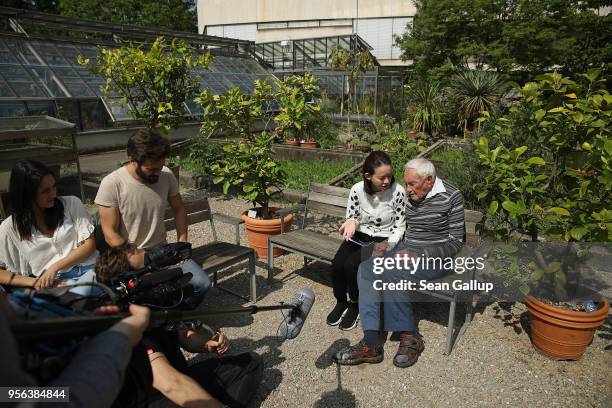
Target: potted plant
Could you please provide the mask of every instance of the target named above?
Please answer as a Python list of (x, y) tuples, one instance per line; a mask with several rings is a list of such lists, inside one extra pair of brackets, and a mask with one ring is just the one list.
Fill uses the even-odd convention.
[(314, 100), (320, 96), (319, 79), (307, 71), (303, 76), (292, 76), (288, 77), (283, 81), (276, 81), (278, 89), (276, 96), (279, 106), (279, 113), (274, 119), (277, 125), (276, 132), (284, 138), (286, 144), (295, 145), (299, 145), (302, 147), (317, 147), (317, 143), (312, 134), (312, 128), (316, 121), (315, 119), (320, 112), (320, 107)]
[[(608, 125), (611, 116), (610, 97), (596, 69), (581, 76), (583, 85), (557, 73), (546, 74), (520, 88), (522, 99), (515, 103), (506, 114), (494, 119), (486, 112), (481, 121), (487, 123), (480, 131), (498, 145), (492, 148), (487, 137), (481, 137), (476, 144), (485, 178), (478, 188), (482, 191), (478, 197), (487, 203), (489, 215), (499, 222), (493, 227), (496, 238), (507, 240), (529, 240), (538, 244), (543, 233), (558, 246), (565, 242), (564, 250), (556, 255), (540, 249), (532, 250), (533, 261), (526, 263), (530, 271), (519, 279), (520, 289), (526, 296), (533, 343), (537, 350), (554, 359), (579, 359), (592, 339), (594, 333), (607, 317), (609, 306), (607, 299), (586, 290), (580, 278), (581, 262), (587, 242), (609, 242), (612, 237), (612, 213), (609, 208), (612, 185), (612, 153)], [(588, 309), (584, 300), (593, 301), (594, 309)]]
[[(228, 194), (230, 187), (239, 188), (239, 197), (253, 203), (254, 207), (242, 213), (242, 218), (245, 223), (250, 245), (256, 252), (259, 258), (267, 258), (268, 236), (280, 234), (281, 222), (280, 218), (274, 218), (274, 213), (279, 209), (269, 206), (272, 195), (280, 190), (284, 183), (286, 176), (279, 163), (274, 160), (272, 149), (274, 136), (263, 132), (256, 136), (251, 144), (229, 144), (224, 146), (224, 157), (213, 165), (211, 169), (215, 177), (212, 181), (216, 184), (222, 183), (224, 193)], [(289, 228), (293, 220), (293, 215), (286, 215), (284, 219), (285, 227)], [(281, 251), (275, 251), (275, 255), (280, 255)]]

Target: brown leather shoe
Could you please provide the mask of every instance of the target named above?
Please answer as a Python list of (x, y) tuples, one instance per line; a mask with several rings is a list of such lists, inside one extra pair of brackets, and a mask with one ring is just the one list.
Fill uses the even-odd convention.
[(423, 336), (405, 333), (400, 333), (400, 342), (397, 353), (394, 357), (393, 362), (395, 366), (402, 368), (410, 367), (416, 363), (420, 355), (424, 350), (424, 341), (422, 337)]
[(372, 348), (368, 347), (362, 340), (356, 344), (338, 352), (334, 357), (335, 362), (341, 365), (356, 365), (364, 363), (379, 363), (383, 361), (384, 357), (384, 351), (382, 346)]

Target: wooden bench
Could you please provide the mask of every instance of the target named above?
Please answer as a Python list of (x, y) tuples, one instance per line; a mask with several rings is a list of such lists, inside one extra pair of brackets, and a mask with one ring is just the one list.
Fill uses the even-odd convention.
[[(307, 267), (308, 260), (318, 261), (330, 265), (342, 242), (340, 238), (333, 237), (314, 231), (306, 229), (306, 221), (309, 210), (314, 210), (344, 219), (350, 190), (345, 188), (314, 183), (310, 183), (305, 203), (292, 208), (279, 211), (278, 214), (281, 220), (281, 235), (270, 236), (268, 254), (268, 283), (271, 284), (274, 265), (273, 251), (275, 247), (281, 248), (289, 252), (301, 254), (304, 258), (304, 266)], [(472, 301), (467, 301), (466, 321), (455, 338), (454, 333), (454, 328), (456, 305), (460, 301), (458, 292), (454, 291), (444, 293), (440, 292), (418, 291), (422, 293), (440, 298), (450, 302), (446, 354), (451, 352), (454, 338), (456, 343), (471, 320), (472, 314)], [(465, 235), (464, 240), (466, 244), (458, 256), (469, 256), (473, 250), (470, 246), (477, 246), (480, 241), (480, 233), (482, 229), (483, 214), (477, 211), (465, 210)], [(303, 211), (303, 217), (298, 229), (286, 231), (282, 220), (286, 214)], [(460, 279), (467, 281), (474, 278), (475, 270), (470, 270), (460, 275), (456, 274), (450, 274), (432, 282), (442, 282)]]
[[(255, 252), (250, 248), (240, 245), (240, 233), (239, 228), (243, 221), (239, 219), (211, 212), (208, 199), (204, 198), (199, 200), (185, 202), (188, 218), (188, 224), (190, 225), (204, 221), (209, 221), (212, 229), (213, 241), (209, 243), (192, 249), (192, 259), (201, 265), (206, 273), (213, 274), (213, 286), (253, 303), (257, 301), (256, 279), (255, 260), (256, 262)], [(238, 293), (223, 287), (217, 282), (217, 275), (219, 271), (248, 259), (248, 271), (250, 278), (250, 296), (246, 297)], [(215, 220), (235, 226), (235, 244), (219, 241), (215, 227)], [(171, 208), (167, 208), (165, 216), (165, 225), (167, 232), (175, 229), (174, 215)]]

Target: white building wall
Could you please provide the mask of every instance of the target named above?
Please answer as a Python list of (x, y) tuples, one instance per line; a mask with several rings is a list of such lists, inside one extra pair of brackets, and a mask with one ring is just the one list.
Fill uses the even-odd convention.
[(382, 64), (399, 63), (400, 50), (394, 46), (394, 37), (403, 33), (416, 10), (411, 0), (198, 0), (198, 23), (199, 31), (206, 34), (254, 41), (258, 43), (296, 39), (343, 35), (357, 33), (374, 48), (373, 53)]

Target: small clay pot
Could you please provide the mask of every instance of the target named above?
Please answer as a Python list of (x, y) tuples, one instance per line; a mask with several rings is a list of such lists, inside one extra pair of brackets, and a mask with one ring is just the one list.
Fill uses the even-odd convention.
[(318, 147), (318, 143), (315, 141), (304, 141), (300, 142), (300, 147), (305, 148), (316, 148)]

